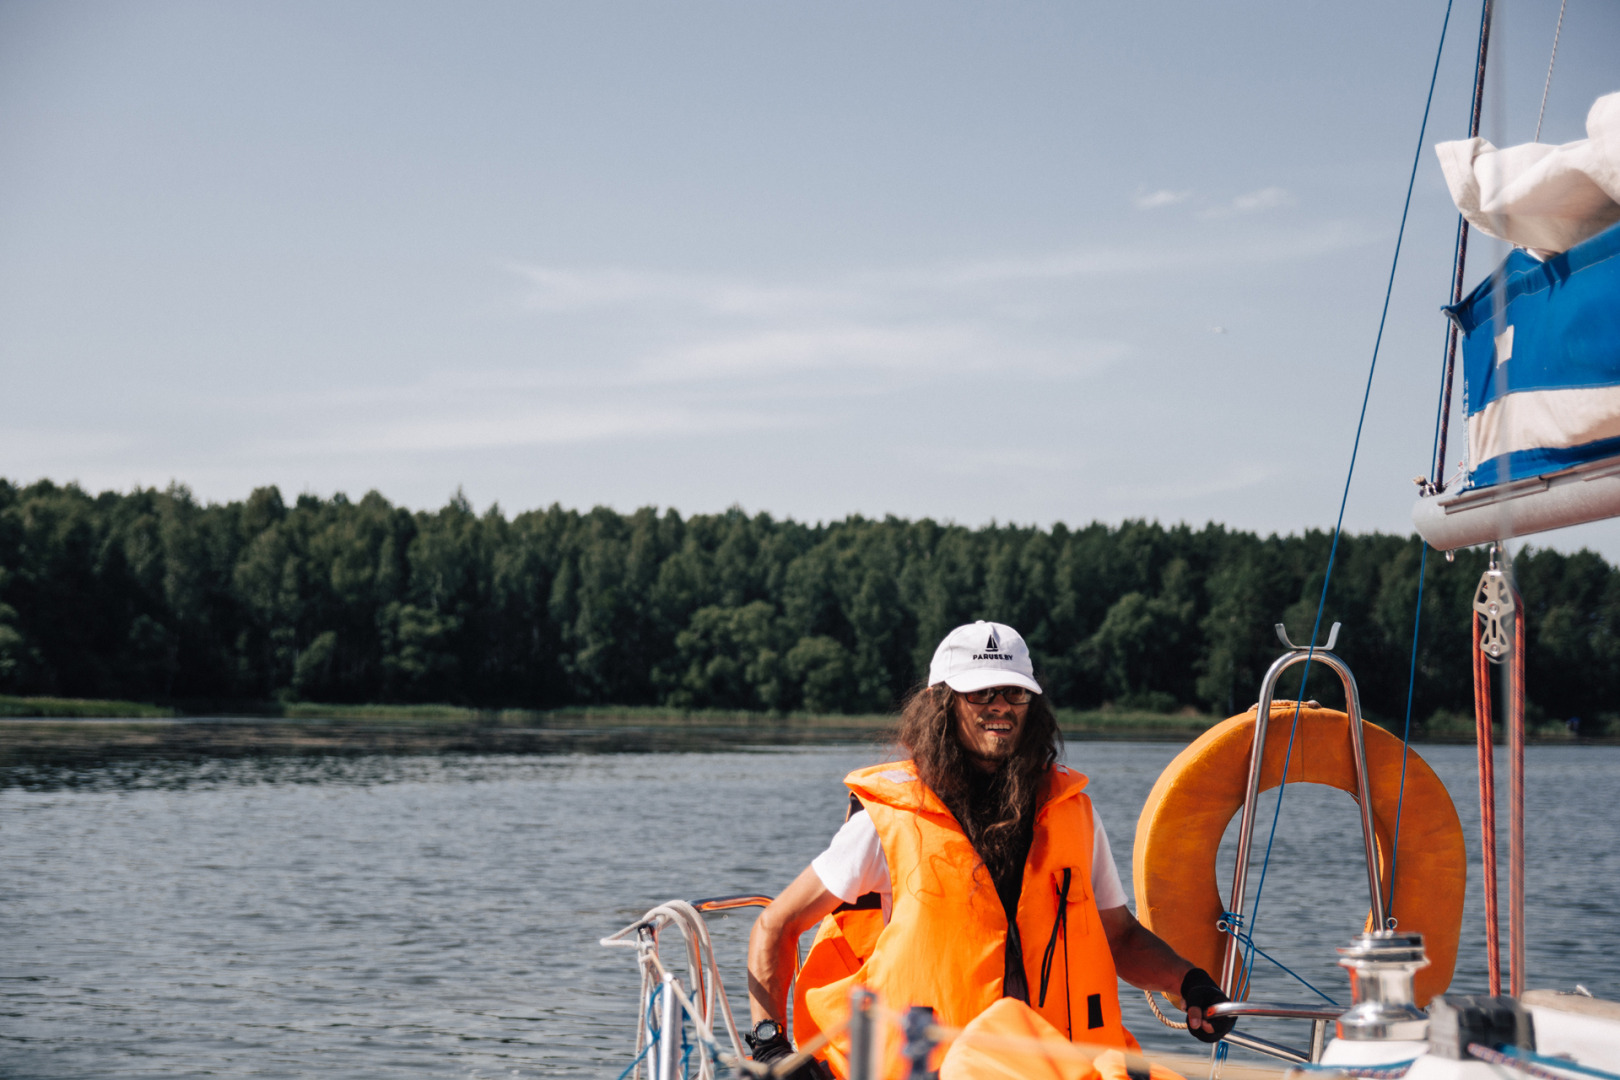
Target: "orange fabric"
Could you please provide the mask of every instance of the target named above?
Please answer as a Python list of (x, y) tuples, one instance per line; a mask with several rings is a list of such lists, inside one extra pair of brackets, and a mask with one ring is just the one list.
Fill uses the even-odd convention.
[[(874, 991), (885, 1008), (897, 1014), (914, 1005), (931, 1006), (943, 1026), (963, 1027), (1002, 998), (1007, 919), (995, 889), (954, 816), (917, 778), (908, 761), (859, 770), (845, 779), (870, 814), (890, 867), (894, 896), (891, 918), (863, 954), (856, 939), (861, 931), (848, 912), (825, 920), (807, 957), (796, 994), (795, 1036), (802, 1043), (820, 1031), (833, 1029), (847, 1017), (849, 990), (857, 984)], [(1136, 1044), (1122, 1026), (1113, 961), (1091, 892), (1092, 814), (1082, 775), (1057, 765), (1043, 783), (1017, 916), (1032, 1004), (1049, 1024), (1083, 1042), (1134, 1048)], [(1057, 921), (1059, 889), (1065, 869), (1070, 874), (1065, 928), (1054, 949), (1045, 1001), (1040, 1002), (1041, 968)], [(825, 1058), (840, 1075), (846, 1074), (845, 1038), (831, 1041)]]
[(946, 1052), (939, 1068), (939, 1080), (1132, 1080), (1131, 1066), (1136, 1080), (1147, 1074), (1154, 1080), (1184, 1080), (1180, 1075), (1162, 1066), (1128, 1059), (1125, 1051), (1072, 1044), (1034, 1009), (1015, 999), (1003, 998), (985, 1010), (959, 1033)]
[(795, 1045), (803, 1047), (821, 1031), (804, 999), (807, 989), (838, 983), (845, 986), (853, 985), (850, 979), (871, 954), (877, 938), (883, 927), (881, 910), (872, 909), (839, 912), (825, 918), (819, 926), (808, 953), (796, 974), (793, 989), (793, 1031)]
[[(1254, 726), (1253, 711), (1216, 724), (1174, 759), (1152, 788), (1138, 823), (1132, 866), (1139, 920), (1183, 956), (1214, 974), (1220, 971), (1228, 937), (1215, 927), (1224, 907), (1215, 876), (1216, 851), (1224, 831), (1243, 805)], [(1430, 767), (1414, 751), (1409, 753), (1400, 834), (1401, 851), (1394, 896), (1389, 908), (1401, 931), (1423, 933), (1430, 964), (1415, 977), (1416, 1001), (1421, 1008), (1449, 985), (1454, 970), (1461, 923), (1467, 863), (1461, 827), (1451, 798)], [(1316, 783), (1356, 792), (1347, 714), (1334, 710), (1302, 707), (1287, 781)], [(1401, 768), (1402, 742), (1384, 729), (1362, 722), (1381, 881), (1387, 895)], [(1294, 702), (1276, 702), (1271, 710), (1260, 787), (1264, 790), (1279, 786), (1294, 713)], [(1359, 848), (1342, 855), (1360, 861)]]

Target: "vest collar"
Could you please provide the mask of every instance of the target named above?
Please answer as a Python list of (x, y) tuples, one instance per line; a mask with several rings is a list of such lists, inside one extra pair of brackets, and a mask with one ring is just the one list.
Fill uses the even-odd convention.
[[(919, 780), (912, 761), (906, 760), (872, 766), (852, 772), (845, 779), (845, 783), (863, 802), (872, 801), (910, 812), (952, 816), (936, 794)], [(1079, 795), (1089, 782), (1087, 776), (1061, 764), (1052, 767), (1044, 778), (1038, 800), (1037, 816), (1044, 815), (1050, 807)]]
[(1049, 771), (1043, 782), (1039, 798), (1040, 810), (1044, 811), (1048, 807), (1079, 795), (1088, 784), (1089, 777), (1063, 764), (1056, 764)]

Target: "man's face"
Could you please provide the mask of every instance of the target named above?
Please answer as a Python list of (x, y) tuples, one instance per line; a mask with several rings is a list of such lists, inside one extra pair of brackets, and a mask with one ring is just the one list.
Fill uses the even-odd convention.
[(976, 704), (967, 700), (962, 694), (953, 692), (958, 736), (964, 749), (983, 770), (993, 771), (1012, 755), (1018, 743), (1029, 706), (1027, 701), (1019, 705), (1009, 705), (1000, 693), (985, 704)]

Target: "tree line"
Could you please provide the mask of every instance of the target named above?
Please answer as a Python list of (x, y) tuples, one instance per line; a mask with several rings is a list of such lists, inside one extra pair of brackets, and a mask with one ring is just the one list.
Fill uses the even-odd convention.
[[(962, 526), (928, 520), (853, 518), (813, 525), (739, 511), (683, 518), (672, 509), (475, 511), (460, 494), (438, 510), (409, 512), (374, 492), (357, 501), (301, 495), (289, 505), (274, 486), (229, 504), (200, 504), (185, 487), (90, 494), (73, 485), (0, 483), (0, 692), (182, 703), (272, 701), (439, 703), (544, 709), (584, 703), (824, 713), (887, 711), (924, 676), (934, 645), (953, 626), (980, 618), (1006, 622), (1025, 634), (1050, 697), (1059, 706), (1240, 711), (1254, 702), (1260, 677), (1279, 651), (1272, 625), (1284, 621), (1296, 642), (1309, 637), (1328, 560), (1330, 533), (1264, 537), (1215, 525)], [(1526, 550), (1514, 564), (1529, 613), (1528, 687), (1535, 717), (1602, 722), (1620, 698), (1620, 575), (1597, 554)], [(1323, 622), (1343, 622), (1338, 651), (1355, 670), (1368, 714), (1389, 721), (1404, 715), (1421, 552), (1417, 538), (1372, 534), (1342, 537)], [(1483, 554), (1427, 559), (1413, 716), (1420, 725), (1439, 710), (1471, 709), (1469, 609)], [(1309, 695), (1337, 701), (1337, 690), (1314, 677)]]

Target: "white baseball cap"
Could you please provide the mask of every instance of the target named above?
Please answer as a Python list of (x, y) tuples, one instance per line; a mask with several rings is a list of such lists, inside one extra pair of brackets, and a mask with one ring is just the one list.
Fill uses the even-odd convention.
[(952, 689), (963, 693), (999, 686), (1021, 686), (1039, 694), (1043, 690), (1033, 676), (1033, 667), (1027, 645), (1017, 631), (1004, 624), (982, 620), (958, 627), (949, 633), (936, 649), (930, 665), (929, 686), (944, 682)]

